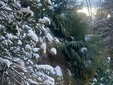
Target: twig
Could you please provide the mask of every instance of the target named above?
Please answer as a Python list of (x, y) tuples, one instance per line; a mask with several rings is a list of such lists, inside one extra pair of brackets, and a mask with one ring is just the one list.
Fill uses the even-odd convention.
[(30, 82), (25, 78), (18, 72), (14, 69), (13, 68), (9, 68), (12, 70), (16, 73), (23, 79), (27, 81), (29, 84)]
[(16, 82), (20, 85), (22, 84), (17, 80), (11, 76), (5, 73), (6, 75), (10, 77)]

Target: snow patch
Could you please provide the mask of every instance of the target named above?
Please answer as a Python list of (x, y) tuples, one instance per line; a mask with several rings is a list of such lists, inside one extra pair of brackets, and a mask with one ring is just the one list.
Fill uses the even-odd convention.
[(52, 47), (50, 50), (50, 53), (54, 55), (58, 54), (57, 53), (57, 52), (56, 48)]
[(49, 18), (48, 17), (44, 17), (41, 19), (40, 17), (39, 21), (38, 19), (39, 23), (46, 24), (51, 24), (51, 22)]
[(34, 16), (34, 12), (31, 10), (30, 9), (29, 5), (27, 8), (22, 8), (18, 11), (20, 15), (21, 14), (26, 13), (31, 14), (31, 18), (32, 17)]
[(5, 59), (3, 59), (3, 60), (7, 67), (10, 67), (11, 63), (9, 60)]
[(22, 45), (22, 41), (20, 40), (19, 39), (17, 43), (19, 44), (17, 45)]
[(35, 65), (36, 68), (39, 69), (50, 71), (52, 73), (54, 73), (54, 68), (52, 66), (48, 65)]
[(39, 54), (34, 53), (33, 55), (35, 58), (36, 59), (40, 58)]
[(54, 39), (50, 33), (48, 33), (47, 32), (46, 37), (50, 43), (52, 43)]
[(19, 7), (21, 7), (21, 3), (20, 5), (19, 1), (14, 1), (14, 4)]
[(108, 61), (109, 64), (111, 60), (111, 57), (107, 57)]
[(5, 5), (6, 4), (2, 1), (0, 1), (0, 8), (4, 7)]
[(44, 23), (49, 24), (51, 24), (51, 22), (49, 18), (48, 17), (44, 17), (43, 19)]
[(54, 82), (50, 80), (45, 80), (44, 83), (46, 85), (54, 85)]
[(42, 50), (43, 48), (43, 52), (46, 53), (46, 43), (42, 43), (40, 47)]
[(93, 78), (93, 82), (97, 82), (97, 79), (95, 78)]
[(41, 49), (39, 48), (33, 48), (33, 50), (32, 48), (33, 52), (37, 52)]
[(12, 39), (18, 39), (18, 37), (8, 33), (6, 35), (7, 38)]
[(40, 41), (38, 40), (38, 36), (31, 30), (28, 30), (28, 36), (31, 37), (32, 40), (36, 42)]
[(28, 44), (25, 45), (25, 50), (31, 50), (32, 49), (30, 45)]
[(59, 39), (55, 37), (54, 36), (54, 40), (56, 43), (60, 43)]
[(30, 84), (33, 84), (38, 85), (38, 83), (37, 82), (32, 80), (33, 79), (27, 79)]
[(57, 66), (54, 68), (57, 75), (58, 76), (62, 76), (63, 74), (62, 75), (62, 71), (60, 67), (61, 66)]
[(12, 11), (12, 9), (8, 7), (4, 7), (3, 9), (10, 11)]
[(7, 67), (10, 67), (11, 63), (8, 59), (4, 59), (0, 57), (0, 62), (3, 66), (4, 63)]
[(33, 29), (31, 27), (27, 25), (23, 25), (22, 28), (26, 28), (30, 30)]
[(39, 37), (39, 40), (42, 44), (44, 41), (42, 37)]
[(85, 47), (83, 47), (79, 50), (83, 53), (86, 52), (88, 49)]

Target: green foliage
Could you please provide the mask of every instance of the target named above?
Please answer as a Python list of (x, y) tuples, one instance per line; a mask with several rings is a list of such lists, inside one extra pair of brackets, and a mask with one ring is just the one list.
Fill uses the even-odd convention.
[[(53, 22), (57, 31), (61, 32), (62, 35), (66, 38), (67, 37), (71, 37), (71, 36), (75, 38), (73, 39), (80, 40), (84, 40), (84, 35), (86, 35), (89, 28), (88, 24), (81, 19), (76, 13), (77, 12), (71, 11), (67, 11), (59, 15), (54, 15), (52, 21), (53, 19)], [(52, 27), (51, 29), (53, 29)]]
[(93, 76), (95, 73), (96, 68), (95, 64), (96, 52), (93, 48), (95, 47), (92, 47), (88, 44), (82, 41), (70, 41), (72, 42), (68, 42), (64, 44), (63, 49), (64, 54), (65, 52), (66, 58), (70, 66), (70, 69), (74, 78), (75, 78), (76, 82), (78, 82), (78, 85), (84, 85), (89, 82), (89, 81)]
[[(51, 31), (52, 31), (55, 36), (60, 38), (63, 41), (61, 41), (63, 44), (63, 50), (62, 50), (65, 55), (66, 59), (70, 66), (69, 65), (69, 69), (71, 72), (73, 77), (74, 77), (77, 84), (78, 85), (84, 85), (88, 83), (95, 73), (96, 69), (95, 63), (96, 55), (96, 50), (95, 50), (93, 45), (89, 42), (85, 42), (84, 39), (85, 35), (89, 33), (89, 29), (90, 29), (89, 25), (79, 17), (75, 10), (63, 10), (63, 11), (59, 13), (55, 12), (51, 12), (47, 14), (50, 16), (52, 23), (53, 24), (49, 26)], [(72, 39), (69, 39), (70, 38)]]
[[(105, 58), (105, 55), (103, 59), (101, 55), (101, 58), (99, 62), (101, 62), (97, 64), (97, 69), (96, 74), (95, 74), (93, 79), (92, 80), (93, 85), (101, 85), (99, 84), (108, 85), (112, 85), (113, 81), (112, 77), (113, 77), (112, 71), (109, 67), (109, 62), (110, 62), (108, 58)], [(91, 85), (90, 83), (89, 85)], [(95, 81), (95, 79), (96, 79), (96, 80)]]

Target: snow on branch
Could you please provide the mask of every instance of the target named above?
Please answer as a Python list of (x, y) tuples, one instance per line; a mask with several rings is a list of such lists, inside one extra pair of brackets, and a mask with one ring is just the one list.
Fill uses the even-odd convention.
[(28, 36), (31, 37), (32, 40), (36, 42), (40, 41), (38, 39), (38, 36), (35, 34), (36, 33), (31, 30), (28, 30)]
[(39, 21), (38, 19), (39, 23), (45, 24), (49, 25), (47, 24), (51, 24), (51, 22), (49, 18), (48, 17), (44, 17), (41, 19), (40, 17)]
[(18, 12), (18, 13), (23, 15), (23, 13), (26, 13), (31, 15), (32, 18), (34, 16), (34, 12), (31, 10), (30, 9), (29, 5), (27, 8), (21, 8)]
[(61, 69), (60, 66), (57, 66), (54, 68), (57, 75), (58, 76), (62, 76), (63, 74)]
[(57, 53), (57, 52), (56, 48), (52, 47), (50, 50), (50, 52), (52, 55), (56, 55)]
[(45, 54), (46, 52), (46, 43), (42, 43), (40, 47), (43, 51)]
[(48, 65), (36, 65), (34, 66), (38, 69), (46, 70), (49, 71), (54, 74), (54, 68), (52, 66)]
[(3, 65), (5, 64), (7, 67), (10, 67), (11, 63), (8, 59), (4, 59), (0, 57), (0, 64)]

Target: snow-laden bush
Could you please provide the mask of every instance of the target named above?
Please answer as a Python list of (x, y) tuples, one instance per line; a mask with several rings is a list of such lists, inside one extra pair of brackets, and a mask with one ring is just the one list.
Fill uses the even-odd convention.
[[(41, 21), (40, 17), (39, 20), (39, 22), (35, 21), (36, 20), (32, 17), (35, 16), (35, 12), (33, 12), (29, 6), (27, 8), (21, 7), (20, 0), (11, 0), (13, 1), (9, 4), (7, 0), (3, 0), (5, 1), (0, 1), (0, 45), (0, 76), (1, 80), (0, 85), (2, 85), (1, 82), (4, 85), (7, 83), (7, 85), (18, 85), (16, 84), (23, 85), (32, 85), (30, 84), (37, 85), (55, 85), (56, 82), (54, 78), (55, 78), (56, 74), (60, 76), (61, 76), (61, 70), (59, 66), (55, 68), (49, 64), (49, 62), (45, 64), (42, 63), (46, 63), (42, 61), (48, 61), (46, 60), (42, 60), (44, 55), (47, 56), (47, 52), (50, 52), (55, 55), (57, 54), (56, 48), (52, 48), (52, 46), (59, 44), (60, 41), (51, 34), (49, 28), (44, 25), (50, 25), (51, 23), (50, 19), (48, 17), (44, 17), (42, 20), (42, 24)], [(23, 20), (23, 18), (19, 19), (18, 17), (17, 19), (18, 13), (23, 15), (24, 13), (32, 15), (28, 18), (30, 19)], [(51, 0), (44, 0), (48, 3), (51, 4)], [(60, 72), (58, 74), (58, 72), (57, 68), (58, 68)], [(43, 50), (43, 54), (42, 52), (41, 50)], [(38, 1), (38, 2), (42, 3), (39, 1)]]

